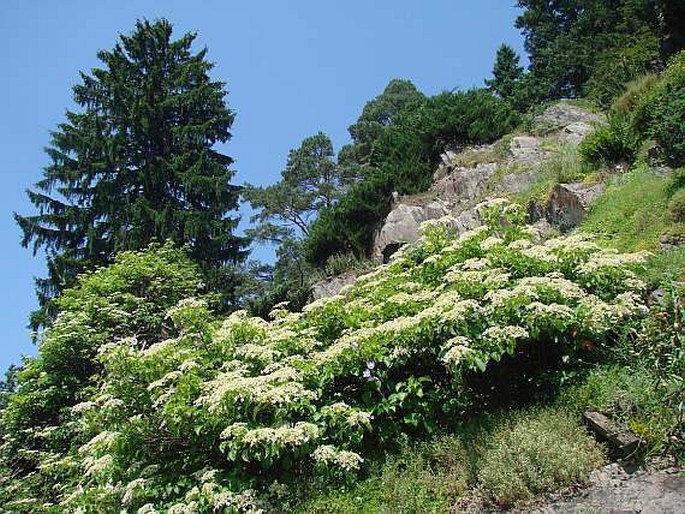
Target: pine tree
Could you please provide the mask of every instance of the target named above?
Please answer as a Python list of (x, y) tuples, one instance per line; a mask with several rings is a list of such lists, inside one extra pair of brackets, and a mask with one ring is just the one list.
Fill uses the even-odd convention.
[(502, 44), (497, 51), (495, 63), (493, 69), (493, 78), (485, 81), (486, 85), (490, 91), (495, 93), (505, 100), (509, 100), (514, 96), (517, 83), (522, 79), (524, 72), (523, 68), (520, 64), (519, 56), (516, 53), (509, 45)]
[(233, 234), (239, 219), (229, 214), (237, 208), (239, 188), (230, 184), (232, 159), (214, 149), (215, 144), (229, 141), (234, 115), (224, 102), (225, 84), (208, 77), (213, 64), (206, 60), (206, 48), (195, 53), (191, 48), (197, 34), (188, 33), (172, 41), (172, 24), (162, 19), (155, 22), (138, 21), (131, 35), (122, 35), (112, 50), (98, 52), (97, 56), (104, 66), (81, 74), (81, 82), (73, 88), (74, 101), (82, 108), (79, 112), (67, 111), (66, 118), (51, 134), (51, 144), (46, 151), (51, 161), (34, 190), (26, 192), (39, 213), (27, 216), (14, 215), (23, 232), (23, 246), (44, 249), (47, 256), (48, 277), (35, 280), (41, 309), (32, 315), (31, 324), (35, 329), (49, 321), (51, 299), (73, 283), (76, 274), (111, 262), (118, 251), (143, 248), (152, 241), (171, 240), (190, 247), (191, 256), (202, 266), (209, 288), (224, 291), (231, 286), (231, 264), (244, 260), (247, 241)]

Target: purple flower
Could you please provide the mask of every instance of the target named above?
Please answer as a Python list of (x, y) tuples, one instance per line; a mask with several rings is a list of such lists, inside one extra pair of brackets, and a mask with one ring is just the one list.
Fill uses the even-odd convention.
[(375, 367), (375, 362), (373, 361), (367, 361), (366, 364), (367, 369), (369, 370), (373, 370)]
[(350, 347), (354, 350), (356, 351), (359, 350), (359, 345), (358, 343), (353, 341), (353, 342), (350, 343)]
[(365, 369), (362, 374), (363, 377), (368, 380), (373, 380), (373, 377), (371, 372), (369, 369)]

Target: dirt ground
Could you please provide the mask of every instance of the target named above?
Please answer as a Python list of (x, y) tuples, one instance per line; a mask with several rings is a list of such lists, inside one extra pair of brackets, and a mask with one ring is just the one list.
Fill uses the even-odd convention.
[(535, 508), (522, 511), (532, 514), (554, 514), (558, 513), (581, 514), (685, 514), (685, 474), (675, 466), (663, 466), (659, 469), (653, 469), (628, 473), (618, 464), (614, 463), (593, 472), (590, 477), (590, 485), (573, 496), (551, 500)]

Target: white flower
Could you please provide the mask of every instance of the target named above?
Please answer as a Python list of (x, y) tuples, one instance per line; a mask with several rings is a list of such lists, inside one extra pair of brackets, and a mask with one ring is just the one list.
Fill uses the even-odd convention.
[(505, 242), (500, 238), (492, 236), (489, 237), (482, 241), (480, 245), (481, 249), (487, 251), (492, 249), (494, 247), (502, 244)]
[(325, 464), (333, 464), (338, 466), (346, 471), (357, 471), (364, 460), (357, 453), (341, 450), (337, 450), (333, 445), (324, 445), (317, 448), (312, 455), (313, 459), (317, 462)]
[(126, 507), (131, 503), (134, 498), (135, 493), (137, 489), (144, 489), (149, 481), (143, 478), (137, 478), (126, 485), (124, 489), (124, 493), (121, 502), (122, 506)]

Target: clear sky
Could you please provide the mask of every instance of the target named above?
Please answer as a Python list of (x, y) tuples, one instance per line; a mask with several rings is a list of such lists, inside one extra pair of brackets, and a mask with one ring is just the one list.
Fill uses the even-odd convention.
[[(0, 7), (0, 30), (6, 45), (0, 56), (0, 239), (0, 325), (3, 329), (0, 347), (0, 373), (11, 363), (19, 363), (21, 354), (36, 354), (26, 323), (29, 312), (35, 308), (32, 276), (43, 275), (43, 259), (20, 246), (20, 233), (11, 216), (14, 211), (24, 214), (34, 212), (23, 191), (38, 181), (48, 160), (42, 149), (49, 143), (49, 131), (64, 119), (65, 108), (73, 108), (70, 89), (79, 79), (79, 72), (97, 66), (96, 50), (112, 48), (119, 33), (130, 33), (137, 19), (167, 17), (178, 32), (198, 31), (197, 47), (208, 46), (208, 58), (217, 64), (211, 76), (228, 83), (228, 104), (237, 114), (233, 139), (223, 151), (236, 159), (237, 183), (267, 184), (276, 181), (290, 149), (298, 146), (302, 139), (323, 129), (338, 148), (348, 141), (347, 127), (356, 120), (365, 102), (378, 95), (391, 78), (410, 79), (426, 94), (481, 85), (490, 74), (497, 46), (506, 42), (521, 53), (522, 38), (513, 25), (516, 13), (514, 0), (351, 0), (339, 1), (305, 0), (117, 0), (2, 0)], [(268, 259), (269, 252), (258, 248), (254, 256)]]

